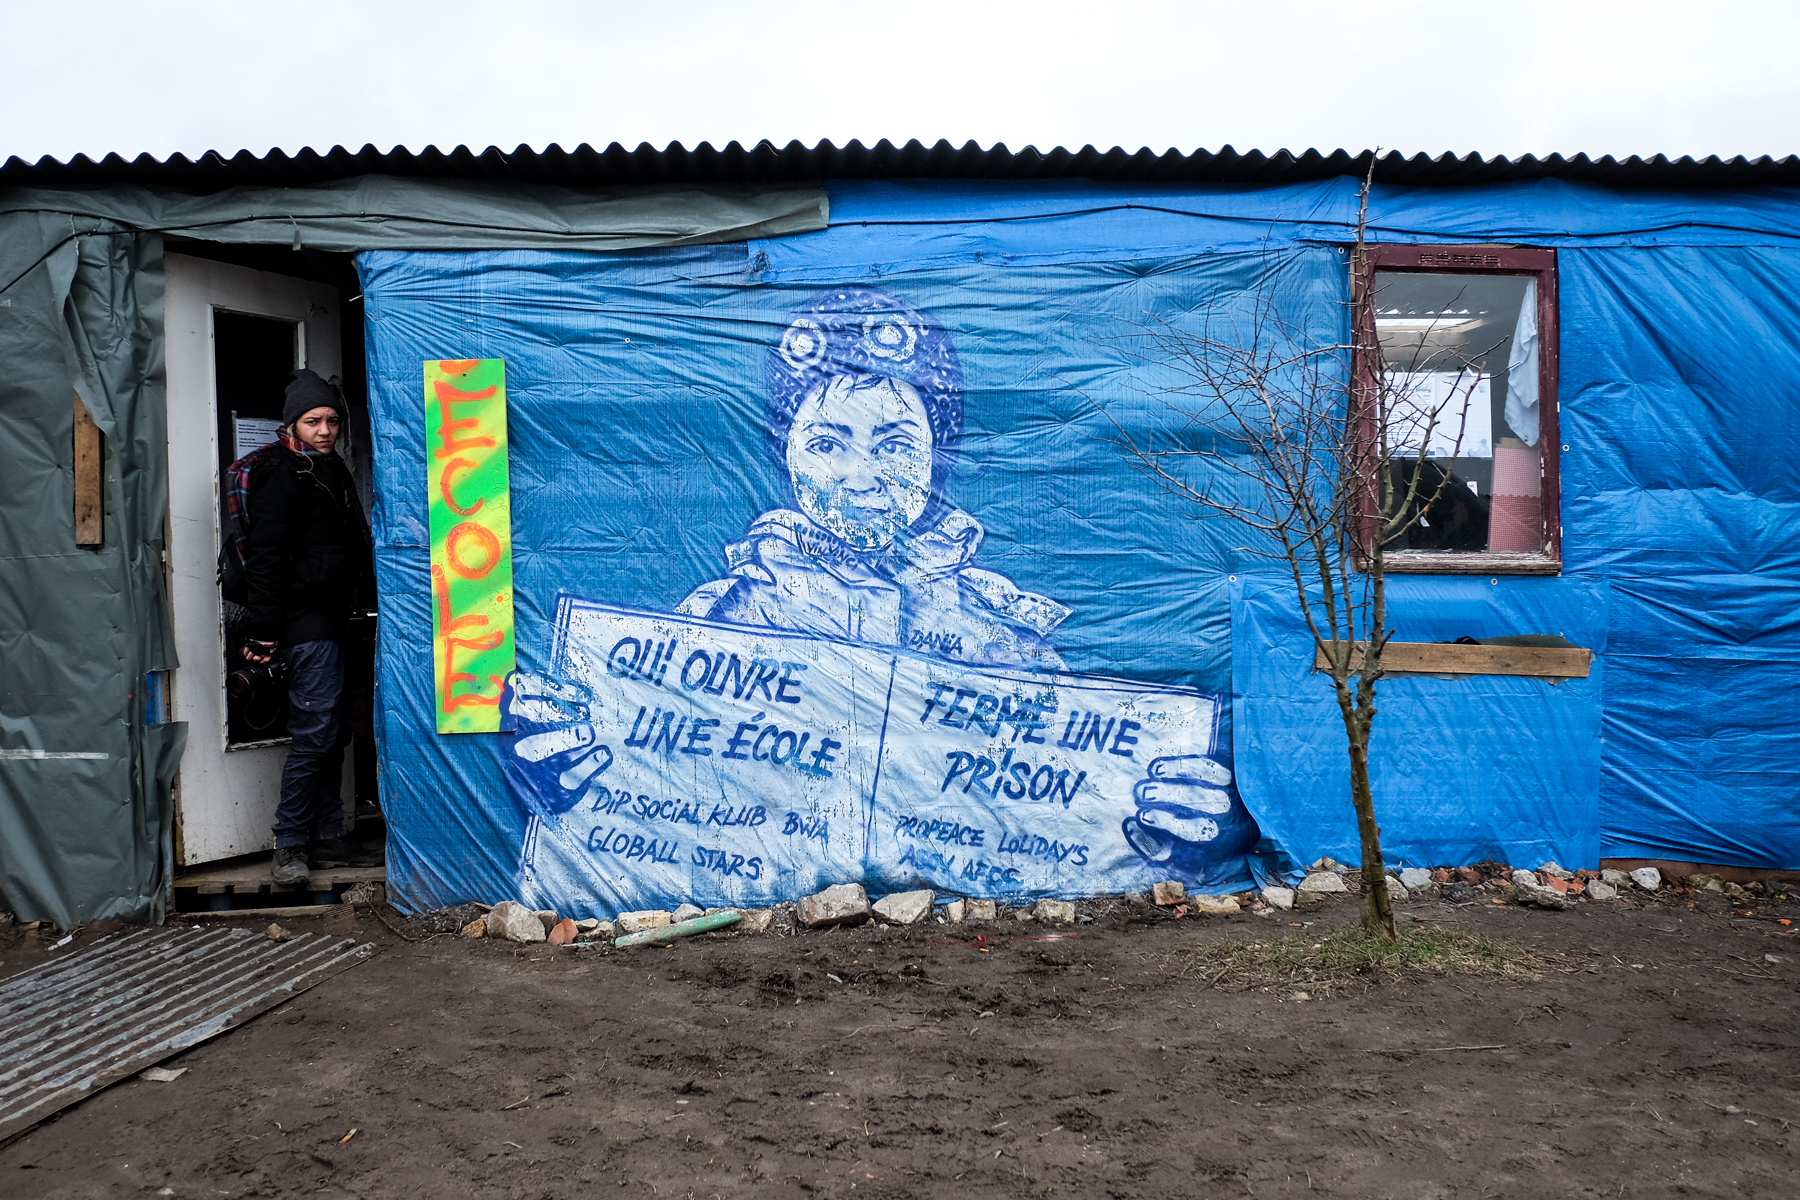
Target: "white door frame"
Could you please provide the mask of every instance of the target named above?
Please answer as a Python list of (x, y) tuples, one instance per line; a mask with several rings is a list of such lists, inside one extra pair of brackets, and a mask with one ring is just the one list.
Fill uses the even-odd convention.
[[(215, 574), (220, 537), (219, 455), (213, 316), (219, 310), (300, 323), (295, 366), (307, 366), (326, 378), (341, 375), (339, 293), (335, 287), (177, 254), (165, 256), (165, 318), (168, 428), (171, 606), (179, 669), (170, 675), (171, 719), (190, 723), (187, 745), (174, 787), (176, 810), (175, 858), (178, 864), (189, 865), (269, 850), (287, 741), (227, 747), (223, 612)], [(344, 777), (346, 802), (354, 793), (354, 771), (347, 766)]]

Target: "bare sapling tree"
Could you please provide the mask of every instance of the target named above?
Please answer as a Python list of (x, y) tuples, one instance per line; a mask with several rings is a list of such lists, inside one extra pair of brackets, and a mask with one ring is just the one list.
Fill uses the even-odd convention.
[[(1320, 345), (1281, 317), (1266, 297), (1235, 318), (1206, 319), (1199, 333), (1152, 316), (1144, 326), (1147, 358), (1174, 376), (1154, 393), (1179, 418), (1155, 435), (1133, 434), (1113, 418), (1124, 450), (1168, 492), (1253, 532), (1248, 551), (1279, 563), (1314, 642), (1315, 665), (1334, 689), (1347, 740), (1351, 799), (1361, 842), (1361, 925), (1369, 934), (1393, 939), (1395, 932), (1370, 773), (1370, 750), (1385, 648), (1389, 641), (1386, 577), (1388, 558), (1460, 482), (1439, 463), (1458, 454), (1481, 372), (1469, 356), (1451, 362), (1426, 321), (1411, 367), (1394, 368), (1384, 357), (1374, 314), (1374, 285), (1365, 238), (1372, 172), (1361, 188), (1355, 244), (1349, 249), (1352, 341)], [(1425, 388), (1415, 372), (1422, 358), (1450, 387)]]

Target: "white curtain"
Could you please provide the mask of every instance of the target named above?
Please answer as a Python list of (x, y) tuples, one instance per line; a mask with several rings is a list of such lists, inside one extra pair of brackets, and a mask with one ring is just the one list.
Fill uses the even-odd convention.
[(1537, 308), (1537, 281), (1529, 277), (1512, 340), (1509, 355), (1505, 410), (1505, 421), (1527, 446), (1536, 446), (1539, 436), (1539, 362)]

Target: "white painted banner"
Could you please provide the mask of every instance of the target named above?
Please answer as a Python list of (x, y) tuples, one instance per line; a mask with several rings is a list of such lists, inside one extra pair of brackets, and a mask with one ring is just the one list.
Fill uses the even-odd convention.
[(1204, 886), (1209, 872), (1238, 874), (1254, 829), (1218, 756), (1219, 697), (1189, 689), (1083, 676), (985, 668), (803, 634), (630, 610), (565, 596), (559, 602), (551, 677), (513, 676), (506, 701), (517, 724), (503, 761), (509, 786), (531, 814), (520, 872), (524, 898), (566, 911), (660, 907), (679, 902), (747, 906), (787, 900), (835, 882), (862, 881), (876, 894), (925, 886), (946, 893), (1009, 899), (1122, 892), (1171, 875)]

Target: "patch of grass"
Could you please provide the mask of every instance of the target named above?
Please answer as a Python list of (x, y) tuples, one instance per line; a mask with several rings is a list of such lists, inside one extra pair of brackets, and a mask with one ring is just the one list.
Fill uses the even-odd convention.
[(1346, 925), (1328, 932), (1288, 934), (1271, 939), (1218, 941), (1185, 949), (1170, 956), (1165, 965), (1183, 978), (1200, 980), (1208, 986), (1228, 990), (1291, 988), (1326, 994), (1345, 987), (1410, 976), (1475, 976), (1524, 982), (1539, 979), (1544, 971), (1561, 964), (1557, 957), (1506, 939), (1464, 931), (1435, 928), (1402, 930), (1394, 941), (1370, 936), (1357, 925)]

